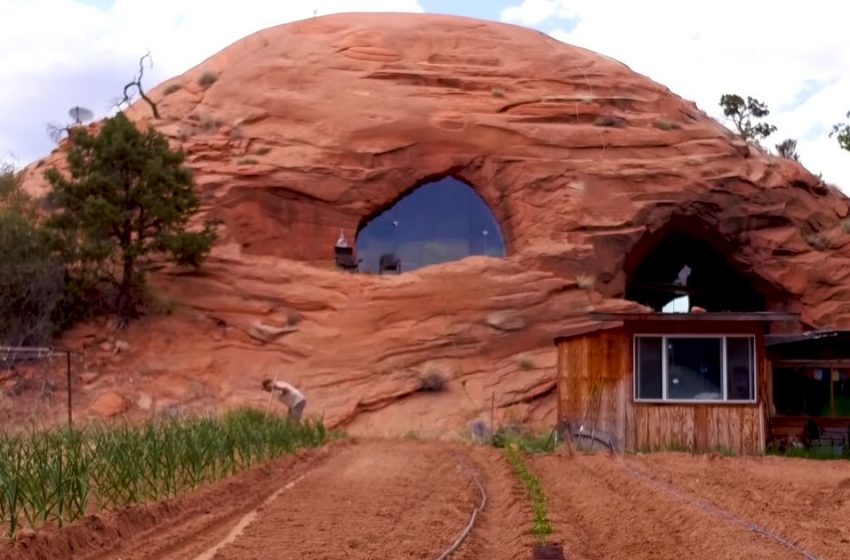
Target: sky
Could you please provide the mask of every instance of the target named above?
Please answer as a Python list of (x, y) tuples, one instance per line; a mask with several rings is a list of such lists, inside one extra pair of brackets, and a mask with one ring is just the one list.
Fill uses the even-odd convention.
[(0, 0), (0, 20), (6, 24), (0, 36), (0, 159), (21, 166), (47, 155), (54, 146), (46, 131), (47, 122), (68, 123), (68, 108), (77, 105), (90, 108), (98, 118), (107, 114), (117, 94), (136, 71), (139, 56), (150, 49), (155, 65), (144, 74), (147, 88), (191, 68), (239, 38), (263, 28), (316, 15), (356, 11), (394, 11), (454, 14), (515, 24), (540, 30), (559, 40), (597, 51), (668, 87), (677, 95), (696, 102), (703, 111), (723, 121), (718, 102), (723, 93), (747, 94), (767, 103), (772, 112), (767, 120), (780, 129), (764, 143), (771, 147), (784, 138), (797, 138), (801, 163), (850, 194), (850, 152), (842, 151), (828, 135), (834, 123), (845, 121), (850, 105), (850, 37), (846, 33), (850, 5), (836, 0), (711, 0), (405, 0)]

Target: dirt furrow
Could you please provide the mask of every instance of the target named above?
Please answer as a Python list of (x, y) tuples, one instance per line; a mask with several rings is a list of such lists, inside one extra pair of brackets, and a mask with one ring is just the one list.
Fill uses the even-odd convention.
[(478, 472), (487, 493), (487, 504), (477, 521), (467, 540), (452, 556), (450, 560), (525, 560), (529, 558), (533, 540), (531, 533), (532, 510), (530, 501), (507, 461), (503, 451), (478, 445), (470, 445), (463, 450), (469, 464)]
[(711, 560), (724, 559), (795, 559), (800, 558), (788, 550), (738, 526), (723, 521), (635, 477), (611, 456), (550, 456), (532, 459), (532, 468), (542, 481), (549, 500), (550, 517), (556, 532), (555, 538), (563, 543), (567, 557), (579, 560), (629, 560), (682, 558)]
[(675, 485), (704, 501), (748, 519), (802, 547), (823, 560), (841, 560), (850, 558), (850, 467), (846, 461), (827, 462), (771, 457), (727, 457), (711, 456), (695, 457), (677, 454), (657, 454), (635, 460), (651, 475), (662, 481)]
[(396, 559), (434, 559), (449, 545), (466, 523), (478, 500), (478, 490), (457, 458), (457, 451), (450, 446), (425, 442), (371, 441), (348, 447), (332, 457), (288, 491), (284, 492), (261, 511), (257, 519), (233, 542), (222, 547), (215, 556), (215, 560), (357, 559), (391, 558)]

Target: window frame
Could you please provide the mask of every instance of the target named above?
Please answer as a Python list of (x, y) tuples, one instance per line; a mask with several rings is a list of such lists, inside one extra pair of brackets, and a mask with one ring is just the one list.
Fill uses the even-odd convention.
[[(645, 332), (632, 334), (632, 357), (633, 399), (635, 403), (676, 404), (711, 404), (750, 405), (758, 403), (758, 359), (757, 338), (754, 334), (740, 333), (707, 334), (703, 333), (695, 334), (680, 333), (674, 334)], [(721, 385), (722, 399), (672, 399), (667, 397), (668, 389), (668, 363), (667, 340), (676, 338), (685, 339), (702, 338), (721, 339)], [(752, 365), (751, 379), (752, 385), (752, 399), (730, 399), (728, 392), (728, 361), (727, 342), (728, 338), (742, 338), (751, 340), (752, 344), (750, 357)], [(652, 398), (639, 398), (638, 393), (638, 342), (638, 338), (661, 338), (662, 390), (662, 399)]]

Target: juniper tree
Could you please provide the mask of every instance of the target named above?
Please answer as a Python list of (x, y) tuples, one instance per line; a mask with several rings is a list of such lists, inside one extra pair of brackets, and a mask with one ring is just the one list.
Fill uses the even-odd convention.
[[(829, 137), (836, 136), (838, 142), (840, 147), (845, 150), (850, 151), (850, 123), (840, 123), (834, 125)], [(850, 112), (848, 112), (846, 116), (850, 119)]]
[(54, 250), (49, 233), (39, 222), (34, 201), (20, 187), (19, 175), (11, 165), (0, 163), (0, 254), (2, 261), (0, 268), (0, 344), (14, 346), (43, 344), (49, 340), (54, 333), (54, 317), (63, 294), (64, 278), (61, 262), (53, 256)]
[(772, 124), (759, 121), (769, 115), (770, 112), (765, 103), (748, 96), (746, 102), (741, 96), (734, 94), (725, 94), (721, 96), (720, 102), (724, 115), (732, 121), (739, 135), (746, 140), (757, 143), (761, 139), (769, 136), (778, 129)]
[(145, 269), (139, 265), (149, 257), (159, 257), (181, 265), (199, 266), (209, 252), (215, 236), (209, 222), (201, 231), (193, 232), (188, 227), (190, 218), (199, 210), (200, 201), (193, 188), (194, 182), (190, 171), (183, 166), (185, 155), (180, 151), (171, 150), (166, 137), (152, 128), (142, 133), (122, 112), (104, 120), (98, 132), (93, 135), (81, 127), (69, 134), (67, 160), (70, 177), (53, 168), (44, 173), (51, 186), (47, 199), (54, 211), (48, 223), (62, 237), (66, 258), (72, 270), (90, 274), (115, 286), (114, 309), (125, 319), (135, 312), (140, 288), (145, 281)]
[(792, 160), (799, 161), (799, 156), (796, 150), (797, 141), (789, 138), (784, 140), (775, 146), (778, 155), (783, 158)]

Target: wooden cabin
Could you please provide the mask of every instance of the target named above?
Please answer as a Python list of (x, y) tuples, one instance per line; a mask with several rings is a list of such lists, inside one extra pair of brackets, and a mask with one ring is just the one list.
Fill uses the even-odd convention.
[(768, 312), (736, 313), (651, 313), (591, 314), (598, 330), (555, 339), (558, 350), (558, 418), (561, 425), (571, 436), (603, 443), (618, 451), (685, 450), (701, 452), (716, 451), (752, 454), (765, 452), (772, 395), (770, 367), (765, 348), (765, 336), (770, 322), (796, 320), (795, 314)]

